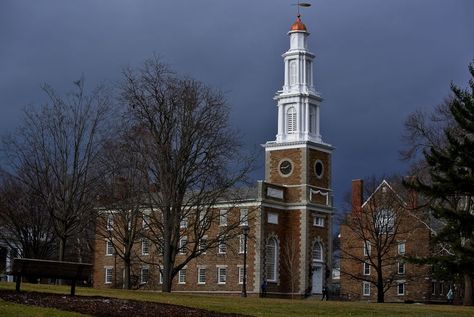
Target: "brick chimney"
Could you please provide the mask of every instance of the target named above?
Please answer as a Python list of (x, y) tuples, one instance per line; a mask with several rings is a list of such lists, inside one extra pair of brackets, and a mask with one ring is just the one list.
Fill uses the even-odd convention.
[(352, 181), (352, 212), (356, 212), (361, 210), (361, 208), (363, 201), (363, 180), (359, 179), (357, 179)]

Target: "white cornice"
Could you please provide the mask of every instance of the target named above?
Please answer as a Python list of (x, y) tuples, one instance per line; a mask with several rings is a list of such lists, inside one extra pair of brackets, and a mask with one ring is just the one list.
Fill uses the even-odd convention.
[(330, 153), (335, 149), (332, 145), (325, 143), (317, 143), (309, 141), (304, 141), (284, 142), (268, 141), (267, 143), (260, 145), (265, 148), (265, 151), (282, 150), (299, 148), (303, 147), (307, 147), (313, 149), (319, 150), (323, 152)]

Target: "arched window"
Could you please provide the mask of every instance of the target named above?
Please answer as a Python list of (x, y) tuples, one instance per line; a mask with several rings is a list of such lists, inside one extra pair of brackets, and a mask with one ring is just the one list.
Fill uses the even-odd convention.
[(323, 247), (321, 243), (319, 242), (315, 242), (313, 246), (312, 255), (313, 261), (317, 261), (319, 262), (323, 261)]
[(270, 238), (267, 243), (265, 251), (266, 251), (265, 255), (266, 259), (266, 280), (276, 282), (277, 278), (277, 263), (278, 245), (277, 240), (274, 238)]
[(295, 107), (290, 107), (287, 111), (287, 133), (294, 133), (296, 130), (296, 111)]
[(297, 80), (297, 67), (296, 60), (291, 60), (289, 65), (290, 79), (290, 85), (295, 85)]

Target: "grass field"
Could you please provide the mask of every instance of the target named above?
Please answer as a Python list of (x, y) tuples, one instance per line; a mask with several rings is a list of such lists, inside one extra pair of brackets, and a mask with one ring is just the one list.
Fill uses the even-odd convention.
[[(86, 288), (77, 288), (77, 295), (92, 295), (151, 301), (202, 308), (215, 311), (247, 314), (252, 316), (301, 317), (335, 317), (358, 316), (363, 317), (370, 316), (397, 317), (418, 317), (422, 316), (433, 317), (455, 317), (474, 317), (474, 307), (439, 305), (402, 304), (382, 304), (355, 302), (337, 302), (333, 301), (323, 302), (316, 300), (292, 300), (231, 297), (227, 296), (214, 296), (175, 294), (162, 294), (158, 292), (113, 290), (102, 290)], [(58, 313), (59, 311), (42, 309), (10, 304), (0, 301), (0, 316), (80, 316), (76, 314), (64, 313)], [(23, 290), (69, 294), (69, 287), (64, 286), (34, 285), (25, 283), (21, 285)], [(14, 283), (0, 283), (0, 289), (14, 289)], [(23, 308), (23, 315), (16, 313)]]

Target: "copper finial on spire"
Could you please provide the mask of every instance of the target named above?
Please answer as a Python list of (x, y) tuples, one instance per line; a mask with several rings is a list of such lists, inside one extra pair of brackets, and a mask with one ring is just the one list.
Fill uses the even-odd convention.
[(291, 5), (297, 6), (297, 18), (296, 22), (292, 24), (290, 31), (307, 31), (306, 27), (302, 22), (301, 20), (300, 7), (309, 7), (312, 5), (309, 3), (300, 3), (298, 0), (298, 3)]

